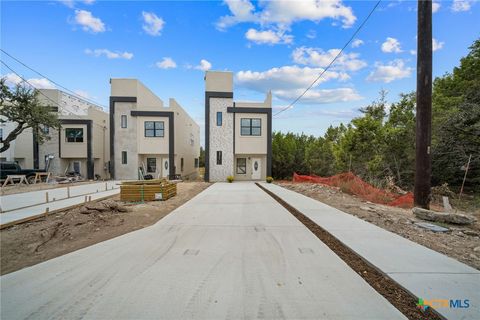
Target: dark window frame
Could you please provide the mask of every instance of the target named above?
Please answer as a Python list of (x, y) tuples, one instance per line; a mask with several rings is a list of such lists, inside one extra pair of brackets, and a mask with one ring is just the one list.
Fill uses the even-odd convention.
[[(246, 174), (247, 168), (247, 163), (246, 158), (237, 158), (236, 167), (236, 174)], [(244, 160), (244, 165), (240, 166), (239, 160)], [(239, 169), (243, 169), (242, 168), (244, 169), (243, 172), (239, 171)]]
[[(156, 172), (157, 164), (157, 159), (155, 158), (151, 158), (147, 157), (146, 159), (147, 167), (147, 173), (154, 173)], [(150, 166), (149, 161), (150, 161), (153, 160), (154, 162), (153, 166), (151, 165)], [(152, 168), (153, 167), (153, 171), (149, 169)]]
[[(240, 121), (240, 135), (243, 136), (261, 136), (262, 134), (262, 123), (261, 118), (241, 118)], [(257, 120), (259, 121), (259, 125), (253, 125), (253, 120)], [(250, 123), (247, 125), (243, 125), (244, 120), (248, 121)], [(254, 133), (254, 129), (259, 129), (259, 133), (258, 134)], [(249, 132), (248, 133), (244, 133), (244, 129), (245, 129)]]
[(128, 162), (127, 155), (127, 151), (122, 151), (121, 155), (122, 157), (122, 162), (121, 160), (122, 164), (127, 164)]
[(184, 158), (181, 158), (181, 172), (185, 171), (184, 170)]
[(217, 156), (216, 160), (216, 164), (218, 165), (222, 165), (222, 151), (217, 151), (216, 156)]
[[(144, 124), (144, 137), (149, 138), (153, 138), (164, 137), (165, 130), (164, 121), (145, 121)], [(152, 123), (153, 124), (153, 128), (147, 128), (147, 122), (148, 124)], [(154, 134), (152, 135), (147, 135), (147, 132)], [(157, 132), (158, 130), (159, 134), (157, 136)]]
[(127, 128), (128, 124), (127, 115), (121, 115), (121, 128)]
[(195, 158), (194, 161), (194, 168), (198, 168), (199, 166), (199, 158)]
[[(84, 128), (65, 128), (65, 141), (69, 143), (83, 143), (84, 141)], [(81, 136), (77, 137), (68, 137), (68, 132), (72, 130), (80, 130), (81, 132)]]
[(216, 125), (218, 126), (222, 126), (223, 120), (223, 113), (221, 112), (217, 112), (216, 115)]

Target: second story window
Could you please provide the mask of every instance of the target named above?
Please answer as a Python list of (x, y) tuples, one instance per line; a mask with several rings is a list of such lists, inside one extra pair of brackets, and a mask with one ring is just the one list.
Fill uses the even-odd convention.
[(83, 132), (83, 128), (67, 128), (65, 129), (65, 133), (66, 141), (69, 142), (83, 142), (84, 140)]
[(127, 128), (127, 116), (125, 115), (121, 115), (121, 128)]
[(261, 136), (261, 119), (257, 118), (241, 118), (241, 135), (244, 136)]
[(222, 151), (217, 151), (217, 152), (216, 156), (217, 154), (216, 163), (218, 165), (222, 165)]
[(216, 118), (217, 126), (222, 126), (222, 112), (217, 112), (216, 116), (217, 116)]
[(145, 121), (144, 124), (145, 128), (145, 132), (144, 136), (147, 137), (164, 137), (164, 122), (162, 121)]

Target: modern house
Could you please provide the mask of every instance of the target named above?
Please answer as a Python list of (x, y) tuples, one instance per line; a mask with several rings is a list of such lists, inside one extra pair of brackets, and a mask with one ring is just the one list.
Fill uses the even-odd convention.
[(200, 146), (199, 142), (200, 128), (195, 122), (174, 99), (169, 99), (169, 106), (164, 106), (164, 102), (139, 81), (135, 79), (111, 79), (110, 114), (110, 168), (113, 178), (122, 180), (137, 179), (142, 175), (150, 175), (154, 178), (166, 178), (173, 179), (181, 177), (187, 179), (196, 177), (198, 173)]
[[(61, 123), (61, 129), (43, 128), (50, 138), (41, 145), (35, 140), (32, 130), (28, 129), (18, 136), (9, 149), (0, 155), (0, 160), (17, 161), (22, 168), (45, 168), (48, 158), (49, 164), (49, 171), (57, 175), (63, 175), (68, 172), (75, 172), (87, 179), (101, 178), (109, 179), (108, 165), (110, 156), (108, 150), (108, 134), (109, 130), (108, 115), (101, 107), (93, 104), (81, 98), (56, 89), (40, 89), (39, 99), (41, 103), (50, 108), (53, 112), (57, 112)], [(3, 135), (5, 136), (16, 126), (11, 123), (5, 123)]]
[(271, 93), (267, 93), (266, 99), (262, 102), (242, 102), (233, 100), (233, 73), (229, 72), (207, 71), (205, 77), (205, 120), (206, 124), (205, 133), (205, 181), (225, 181), (228, 176), (233, 176), (237, 180), (262, 180), (271, 175), (271, 167), (272, 155), (271, 151), (272, 135), (272, 124)]

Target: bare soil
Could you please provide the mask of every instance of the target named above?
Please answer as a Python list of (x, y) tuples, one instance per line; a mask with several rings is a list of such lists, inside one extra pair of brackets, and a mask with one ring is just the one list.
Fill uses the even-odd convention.
[(375, 290), (384, 297), (396, 308), (409, 319), (416, 320), (430, 319), (431, 320), (440, 320), (444, 319), (431, 308), (423, 311), (416, 307), (417, 299), (407, 291), (390, 278), (368, 263), (360, 256), (337, 239), (324, 229), (280, 198), (273, 193), (260, 186), (262, 185), (256, 184), (263, 190), (283, 206), (301, 222), (347, 264), (351, 268), (357, 273)]
[[(46, 217), (0, 230), (0, 274), (6, 274), (65, 254), (121, 235), (136, 230), (152, 225), (208, 187), (210, 183), (200, 182), (183, 182), (177, 184), (177, 195), (166, 201), (155, 201), (136, 204), (120, 202), (118, 196), (65, 211), (56, 213)], [(102, 211), (89, 208), (97, 208)]]
[(480, 270), (480, 211), (470, 212), (477, 218), (477, 222), (471, 225), (465, 226), (441, 223), (435, 223), (450, 230), (447, 232), (433, 232), (415, 225), (416, 222), (423, 222), (434, 223), (416, 218), (410, 210), (382, 205), (372, 203), (361, 199), (355, 196), (344, 193), (339, 189), (326, 186), (319, 184), (283, 182), (275, 182), (281, 186), (325, 203), (331, 206), (353, 215), (378, 226), (424, 246), (458, 260), (476, 269)]

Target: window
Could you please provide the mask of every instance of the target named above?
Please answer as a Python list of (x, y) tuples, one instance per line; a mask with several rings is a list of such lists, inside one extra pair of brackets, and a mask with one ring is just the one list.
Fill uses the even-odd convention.
[(83, 128), (66, 128), (65, 131), (66, 141), (69, 142), (83, 142)]
[(194, 160), (194, 167), (197, 168), (199, 167), (199, 160), (200, 159), (196, 158)]
[(185, 171), (184, 170), (184, 158), (181, 158), (181, 172)]
[(122, 151), (122, 164), (127, 164), (127, 153), (126, 151)]
[(121, 128), (127, 128), (127, 116), (125, 115), (121, 115)]
[(49, 127), (47, 126), (42, 126), (42, 130), (44, 134), (49, 134)]
[(81, 172), (81, 163), (78, 161), (74, 161), (73, 164), (73, 172), (77, 173), (75, 174), (80, 174)]
[(147, 172), (150, 173), (155, 173), (156, 171), (156, 158), (147, 158)]
[(216, 116), (217, 116), (216, 118), (217, 126), (222, 126), (222, 112), (217, 112)]
[(236, 171), (237, 174), (246, 174), (246, 158), (237, 158), (237, 162)]
[(217, 165), (221, 165), (222, 163), (222, 151), (217, 151), (217, 156), (216, 163)]
[(3, 141), (3, 128), (0, 128), (0, 141)]
[(261, 136), (261, 119), (257, 118), (241, 118), (241, 135), (244, 136)]
[(145, 137), (164, 137), (164, 122), (162, 121), (145, 121), (144, 123), (145, 133)]

